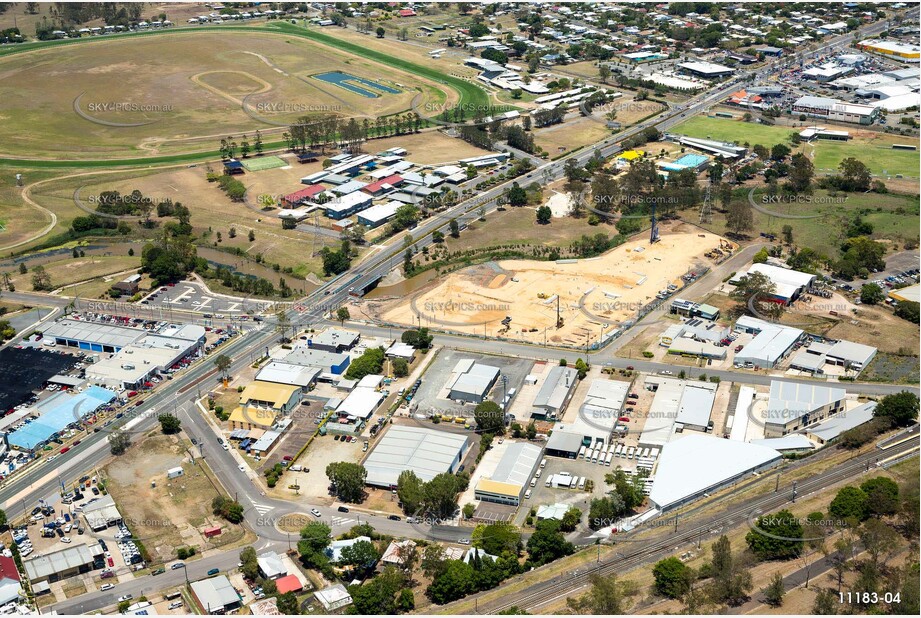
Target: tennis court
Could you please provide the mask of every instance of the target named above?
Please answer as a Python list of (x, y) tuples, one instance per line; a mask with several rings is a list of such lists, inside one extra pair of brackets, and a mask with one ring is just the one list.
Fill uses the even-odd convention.
[(367, 98), (378, 98), (381, 94), (361, 87), (362, 85), (381, 92), (391, 94), (399, 94), (400, 91), (369, 80), (338, 71), (314, 75), (314, 77), (322, 81), (333, 84)]
[(245, 168), (249, 171), (259, 171), (287, 166), (288, 164), (286, 161), (276, 156), (267, 156), (248, 159), (242, 161)]

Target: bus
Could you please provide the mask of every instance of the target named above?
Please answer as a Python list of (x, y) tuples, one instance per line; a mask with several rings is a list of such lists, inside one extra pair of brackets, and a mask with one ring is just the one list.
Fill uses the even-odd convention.
[(607, 457), (606, 455), (605, 465), (609, 467), (611, 466), (613, 456), (613, 452), (608, 452)]
[(629, 447), (627, 451), (627, 459), (633, 459), (635, 448), (633, 447)]

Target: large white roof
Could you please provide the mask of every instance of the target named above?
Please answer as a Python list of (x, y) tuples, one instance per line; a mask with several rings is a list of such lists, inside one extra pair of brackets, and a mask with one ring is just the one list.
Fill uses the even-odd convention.
[(374, 448), (364, 463), (367, 473), (366, 482), (371, 485), (386, 487), (395, 486), (401, 471), (411, 470), (423, 481), (427, 482), (439, 474), (450, 471), (452, 465), (468, 445), (468, 438), (464, 435), (420, 427), (392, 425)]
[(768, 422), (785, 422), (794, 418), (798, 418), (830, 403), (844, 399), (847, 391), (843, 388), (823, 386), (816, 384), (808, 384), (776, 380), (771, 381), (767, 413)]
[(705, 492), (714, 491), (726, 482), (746, 474), (781, 458), (781, 454), (770, 448), (737, 441), (699, 435), (688, 435), (664, 446), (659, 459), (649, 499), (660, 509), (666, 509)]

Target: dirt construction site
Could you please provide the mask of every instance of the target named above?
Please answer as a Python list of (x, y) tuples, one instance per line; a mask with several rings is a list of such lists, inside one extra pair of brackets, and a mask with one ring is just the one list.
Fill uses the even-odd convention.
[(659, 243), (650, 245), (646, 236), (642, 235), (595, 258), (557, 261), (508, 260), (471, 266), (437, 279), (409, 296), (375, 303), (366, 310), (385, 322), (540, 343), (580, 346), (593, 344), (619, 327), (627, 327), (641, 309), (666, 291), (680, 294), (684, 275), (697, 272), (714, 263), (706, 256), (721, 246), (724, 253), (736, 248), (716, 235), (683, 226), (687, 231), (663, 234)]

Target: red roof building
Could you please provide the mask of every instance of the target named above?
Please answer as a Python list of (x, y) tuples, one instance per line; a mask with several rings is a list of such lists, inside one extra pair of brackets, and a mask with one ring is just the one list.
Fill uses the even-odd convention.
[(371, 195), (376, 195), (388, 188), (394, 188), (399, 186), (403, 182), (403, 178), (397, 174), (392, 175), (369, 184), (362, 188), (361, 190)]
[(279, 594), (284, 594), (288, 592), (297, 592), (302, 590), (302, 586), (296, 575), (290, 574), (275, 580), (276, 587)]
[(414, 10), (410, 9), (401, 9), (399, 12), (400, 17), (405, 17), (416, 16), (416, 12)]
[(0, 580), (5, 579), (12, 579), (16, 581), (20, 581), (20, 575), (18, 571), (13, 558), (0, 555)]
[(321, 185), (316, 184), (287, 195), (285, 195), (282, 201), (288, 207), (297, 206), (307, 201), (327, 189)]

